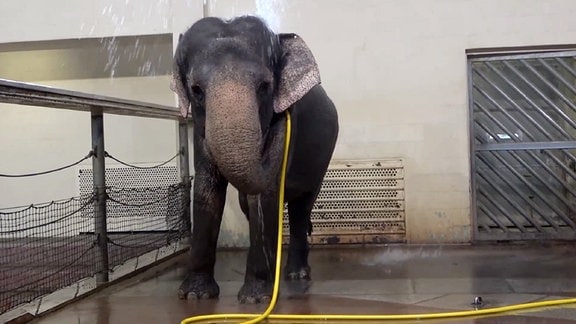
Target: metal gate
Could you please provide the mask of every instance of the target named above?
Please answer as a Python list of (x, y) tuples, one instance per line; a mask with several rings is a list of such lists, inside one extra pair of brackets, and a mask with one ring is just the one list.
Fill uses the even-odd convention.
[(475, 218), (475, 240), (484, 240), (576, 239), (576, 52), (551, 52), (517, 55), (470, 58), (468, 64), (470, 94), (473, 195)]

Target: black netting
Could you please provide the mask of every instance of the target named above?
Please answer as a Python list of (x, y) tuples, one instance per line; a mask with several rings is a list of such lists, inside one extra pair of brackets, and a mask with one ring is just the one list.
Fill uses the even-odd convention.
[(154, 250), (183, 238), (186, 234), (184, 229), (189, 228), (185, 225), (184, 192), (188, 191), (183, 184), (179, 184), (166, 187), (129, 188), (108, 188), (107, 210), (109, 250), (109, 260), (111, 268), (129, 259), (147, 252)]
[[(96, 246), (94, 208), (95, 196), (91, 194), (66, 200), (20, 208), (0, 210), (0, 314), (20, 304), (29, 302), (38, 297), (72, 284), (83, 278), (93, 276), (98, 270), (96, 262)], [(107, 215), (109, 270), (132, 258), (165, 246), (186, 236), (189, 222), (185, 217), (188, 199), (184, 199), (190, 187), (189, 183), (149, 188), (108, 188)]]
[(95, 274), (94, 255), (94, 235), (85, 233), (93, 233), (94, 223), (89, 220), (80, 216), (80, 212), (95, 201), (92, 195), (60, 201), (55, 201), (47, 204), (33, 205), (23, 208), (0, 211), (0, 313), (22, 303), (28, 302), (40, 296), (71, 284), (82, 278)]

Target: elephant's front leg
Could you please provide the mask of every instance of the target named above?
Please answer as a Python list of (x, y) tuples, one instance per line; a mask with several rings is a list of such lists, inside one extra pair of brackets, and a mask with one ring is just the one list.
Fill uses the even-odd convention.
[(266, 302), (271, 298), (274, 281), (278, 228), (278, 197), (276, 192), (257, 195), (248, 195), (248, 204), (250, 236), (250, 246), (248, 254), (244, 284), (238, 294), (238, 300), (242, 303), (255, 303)]
[(194, 184), (193, 215), (193, 223), (191, 243), (189, 267), (187, 277), (181, 285), (178, 293), (180, 298), (202, 299), (215, 298), (219, 296), (219, 287), (214, 278), (214, 269), (217, 243), (225, 200), (227, 183), (226, 180), (215, 172), (211, 172), (200, 169), (196, 173)]

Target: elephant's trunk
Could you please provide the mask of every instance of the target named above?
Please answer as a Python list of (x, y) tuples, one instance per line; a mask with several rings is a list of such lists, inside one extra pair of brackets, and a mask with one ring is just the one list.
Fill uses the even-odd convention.
[(267, 176), (262, 163), (263, 139), (259, 115), (259, 111), (254, 89), (250, 85), (232, 81), (224, 82), (220, 81), (217, 86), (206, 90), (206, 115), (205, 134), (208, 148), (220, 171), (239, 191), (249, 194), (256, 194), (265, 190)]

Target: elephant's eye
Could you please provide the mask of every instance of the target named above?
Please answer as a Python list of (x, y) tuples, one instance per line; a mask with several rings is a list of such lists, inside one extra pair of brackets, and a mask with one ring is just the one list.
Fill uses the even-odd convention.
[(194, 97), (197, 101), (202, 102), (204, 99), (204, 93), (201, 88), (197, 85), (193, 85), (195, 86), (192, 86), (192, 93)]

